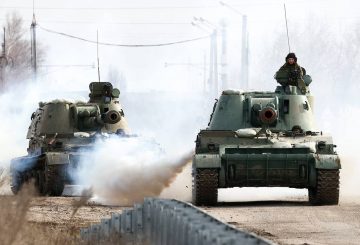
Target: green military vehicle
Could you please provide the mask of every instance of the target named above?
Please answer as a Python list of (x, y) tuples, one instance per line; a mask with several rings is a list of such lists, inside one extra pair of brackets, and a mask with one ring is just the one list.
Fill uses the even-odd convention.
[(117, 88), (113, 88), (112, 84), (107, 82), (93, 82), (89, 84), (90, 92), (88, 102), (79, 102), (75, 103), (61, 100), (55, 100), (47, 103), (39, 102), (39, 108), (31, 115), (31, 123), (27, 135), (29, 141), (28, 154), (22, 157), (16, 158), (11, 161), (10, 171), (11, 175), (11, 189), (14, 194), (18, 193), (24, 183), (33, 179), (36, 187), (40, 195), (60, 196), (62, 194), (65, 184), (73, 184), (72, 175), (77, 167), (82, 156), (93, 147), (95, 140), (113, 133), (124, 137), (128, 132), (128, 128), (127, 123), (124, 117), (124, 113), (119, 101), (120, 92)]
[[(195, 155), (193, 159), (193, 202), (197, 205), (213, 205), (217, 204), (218, 188), (243, 187), (280, 187), (303, 188), (308, 189), (310, 203), (314, 205), (333, 205), (338, 204), (339, 196), (339, 178), (340, 160), (334, 148), (332, 137), (316, 130), (313, 111), (313, 97), (309, 92), (294, 86), (278, 86), (274, 92), (243, 92), (231, 90), (223, 91), (219, 99), (215, 104), (208, 127), (197, 134)], [(307, 75), (304, 79), (307, 87), (311, 81), (311, 77)], [(277, 74), (277, 79), (282, 79), (281, 74)]]

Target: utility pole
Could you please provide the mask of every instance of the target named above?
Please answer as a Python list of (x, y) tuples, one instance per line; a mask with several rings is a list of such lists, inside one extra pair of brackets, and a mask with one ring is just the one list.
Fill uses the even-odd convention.
[(221, 40), (222, 44), (221, 57), (221, 74), (222, 90), (228, 89), (229, 87), (227, 73), (227, 40), (226, 25), (225, 20), (222, 20), (220, 26), (221, 24)]
[(247, 20), (247, 16), (230, 5), (223, 1), (218, 2), (223, 6), (231, 10), (242, 17), (242, 34), (241, 55), (241, 67), (240, 72), (241, 70), (240, 79), (240, 87), (244, 89), (248, 89), (249, 87), (249, 82), (248, 78), (249, 74), (249, 52), (248, 41)]
[(217, 40), (217, 29), (214, 29), (212, 36), (211, 36), (213, 47), (212, 46), (213, 52), (213, 61), (212, 66), (214, 67), (213, 69), (213, 73), (214, 77), (213, 82), (214, 89), (213, 90), (214, 96), (217, 97), (218, 95), (219, 86), (218, 73), (218, 60)]
[(213, 34), (211, 34), (210, 37), (210, 52), (209, 69), (209, 74), (208, 85), (209, 91), (210, 93), (213, 89), (214, 83), (214, 48), (213, 50), (214, 43), (213, 45), (214, 41)]
[(207, 56), (206, 58), (206, 54), (204, 51), (203, 60), (203, 91), (205, 94), (207, 89), (206, 82), (207, 84), (206, 78), (207, 66), (206, 62)]
[(249, 54), (248, 41), (247, 22), (247, 17), (246, 15), (242, 15), (242, 39), (241, 58), (241, 84), (245, 90), (249, 88), (248, 73), (249, 75)]
[(194, 21), (190, 23), (192, 24), (192, 25), (197, 27), (210, 34), (210, 53), (209, 72), (208, 87), (210, 92), (212, 96), (217, 97), (218, 96), (219, 84), (218, 63), (218, 55), (217, 40), (218, 32), (217, 27), (208, 21), (200, 17), (201, 18), (193, 17)]
[(208, 84), (209, 92), (213, 92), (211, 91), (215, 88), (213, 87), (214, 85), (214, 51), (213, 47), (214, 45), (214, 41), (213, 34), (214, 36), (213, 32), (210, 37), (210, 52), (209, 69), (209, 73)]
[(30, 28), (31, 32), (31, 64), (33, 72), (33, 76), (34, 80), (36, 80), (37, 72), (37, 61), (36, 44), (36, 23), (35, 14), (33, 14), (33, 16), (32, 23)]

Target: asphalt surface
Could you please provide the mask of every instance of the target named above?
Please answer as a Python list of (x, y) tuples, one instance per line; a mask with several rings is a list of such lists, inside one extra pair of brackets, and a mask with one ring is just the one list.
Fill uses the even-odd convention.
[(280, 244), (360, 244), (360, 201), (343, 201), (337, 206), (310, 206), (305, 199), (301, 201), (258, 201), (254, 202), (222, 203), (217, 207), (203, 207), (202, 209), (211, 215), (240, 229), (254, 233)]

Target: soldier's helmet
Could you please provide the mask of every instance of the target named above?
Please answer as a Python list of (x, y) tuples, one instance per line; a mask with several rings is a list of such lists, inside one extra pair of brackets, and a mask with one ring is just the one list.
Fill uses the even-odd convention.
[(285, 59), (286, 63), (289, 58), (293, 58), (295, 61), (296, 62), (297, 62), (297, 58), (295, 54), (296, 53), (289, 53), (286, 57)]

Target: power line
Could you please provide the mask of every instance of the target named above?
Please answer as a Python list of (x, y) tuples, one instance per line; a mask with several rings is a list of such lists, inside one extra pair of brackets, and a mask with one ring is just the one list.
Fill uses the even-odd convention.
[[(44, 23), (55, 23), (74, 24), (103, 24), (126, 25), (189, 25), (189, 23), (187, 22), (100, 22), (93, 20), (95, 21), (79, 21), (73, 20), (75, 21), (63, 20), (47, 20), (42, 19), (41, 22)], [(0, 21), (7, 21), (7, 19), (5, 18), (0, 18)], [(31, 19), (24, 19), (24, 21), (28, 21), (30, 22), (33, 20)]]
[[(190, 23), (186, 22), (100, 22), (100, 24), (105, 24), (124, 25), (187, 25)], [(52, 20), (44, 20), (41, 22), (53, 23), (80, 24), (99, 24), (99, 22), (95, 21), (70, 21)]]
[[(209, 8), (207, 9), (219, 8), (220, 4), (216, 4), (212, 5), (200, 5), (168, 6), (145, 6), (123, 7), (36, 7), (36, 10), (64, 10), (77, 11), (82, 10), (89, 11), (101, 11), (106, 10), (104, 11), (115, 10), (144, 10), (179, 9), (200, 9)], [(258, 1), (251, 0), (242, 1), (242, 4), (238, 3), (239, 2), (230, 4), (235, 7), (242, 7), (245, 5), (249, 6), (258, 5), (277, 5), (280, 3), (277, 1), (260, 0)], [(1, 6), (0, 9), (14, 9), (33, 10), (33, 6)], [(293, 0), (292, 3), (297, 4), (304, 4), (308, 5), (308, 0)], [(311, 2), (319, 3), (323, 2), (327, 4), (328, 0), (314, 0)]]
[(71, 38), (90, 43), (102, 45), (107, 46), (127, 47), (153, 47), (166, 46), (191, 42), (209, 38), (209, 35), (196, 38), (183, 40), (171, 42), (164, 43), (150, 44), (119, 44), (115, 43), (99, 42), (91, 40), (76, 36), (61, 32), (60, 32), (43, 27), (41, 25), (37, 24), (38, 27), (43, 30), (47, 32), (60, 35)]
[(56, 67), (88, 67), (93, 68), (96, 66), (93, 64), (82, 65), (80, 64), (50, 64), (46, 65), (39, 65), (39, 67), (47, 67), (51, 68)]
[[(177, 5), (171, 6), (150, 6), (116, 7), (36, 7), (36, 10), (68, 10), (73, 11), (84, 10), (88, 11), (89, 10), (93, 11), (112, 10), (146, 10), (169, 9), (190, 9), (219, 8), (220, 4), (215, 4), (213, 5), (193, 5), (175, 6)], [(249, 0), (243, 0), (241, 4), (237, 2), (231, 3), (232, 6), (238, 7), (242, 7), (245, 5), (251, 6), (256, 5), (278, 5), (280, 1), (257, 0), (259, 1)], [(33, 6), (1, 6), (0, 9), (18, 9), (33, 10)], [(304, 4), (308, 5), (309, 0), (292, 0), (292, 3), (297, 4)], [(328, 3), (328, 0), (313, 0), (312, 3)]]
[[(115, 10), (152, 10), (173, 9), (194, 9), (213, 8), (217, 8), (220, 6), (216, 5), (211, 6), (207, 6), (203, 5), (205, 6), (165, 6), (133, 7), (116, 7), (112, 8), (96, 7), (66, 7), (37, 7), (36, 10), (68, 10), (73, 11), (84, 10), (88, 11), (88, 10), (92, 11)], [(16, 9), (31, 10), (32, 12), (32, 7), (22, 6), (2, 6), (4, 7), (0, 7), (0, 9)]]

